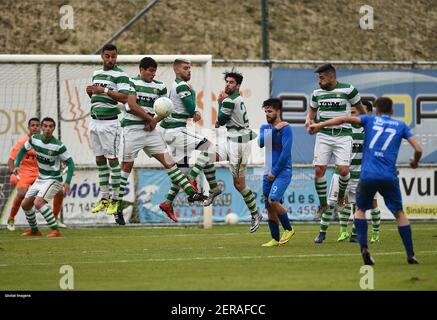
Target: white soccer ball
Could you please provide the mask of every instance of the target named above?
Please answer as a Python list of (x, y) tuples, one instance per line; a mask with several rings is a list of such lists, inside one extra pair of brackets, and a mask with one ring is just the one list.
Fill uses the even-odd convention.
[(161, 97), (157, 99), (156, 99), (153, 106), (154, 110), (157, 115), (165, 117), (169, 116), (172, 112), (174, 107), (172, 102), (169, 98), (165, 97)]
[(237, 224), (239, 220), (239, 216), (236, 214), (231, 212), (225, 216), (225, 223), (229, 225), (233, 225)]

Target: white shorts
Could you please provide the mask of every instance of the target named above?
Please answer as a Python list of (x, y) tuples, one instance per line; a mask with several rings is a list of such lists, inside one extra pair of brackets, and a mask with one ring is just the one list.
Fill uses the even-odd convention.
[[(337, 203), (339, 188), (339, 174), (335, 173), (332, 176), (330, 184), (329, 194), (328, 199), (328, 205), (332, 206), (336, 204)], [(355, 204), (356, 202), (356, 195), (359, 179), (350, 179), (347, 188), (345, 195), (346, 194), (348, 198), (348, 203)], [(376, 200), (377, 198), (376, 193), (374, 199)]]
[(251, 148), (250, 142), (239, 143), (226, 139), (226, 142), (218, 145), (216, 151), (219, 155), (220, 161), (229, 161), (229, 166), (233, 177), (235, 178), (244, 177), (246, 170)]
[(149, 132), (144, 131), (143, 128), (132, 126), (123, 127), (123, 162), (134, 162), (135, 158), (137, 158), (139, 151), (142, 150), (150, 157), (156, 154), (162, 154), (167, 153), (167, 146), (165, 142), (160, 133), (156, 130)]
[(48, 202), (54, 198), (57, 193), (61, 190), (63, 186), (61, 182), (57, 180), (51, 179), (42, 179), (38, 178), (32, 185), (28, 190), (24, 198), (35, 197), (40, 197)]
[(330, 136), (323, 133), (318, 133), (316, 137), (315, 145), (314, 150), (314, 158), (313, 165), (327, 166), (332, 156), (334, 156), (336, 165), (349, 166), (352, 148), (352, 136)]
[(92, 146), (93, 150), (95, 156), (104, 156), (110, 159), (118, 158), (118, 154), (120, 139), (120, 127), (118, 119), (110, 120), (101, 120), (91, 119), (89, 127), (90, 134), (92, 142)]
[(197, 135), (189, 130), (185, 127), (178, 127), (180, 128), (166, 129), (164, 131), (164, 138), (165, 142), (169, 147), (171, 155), (176, 162), (180, 161), (186, 157), (190, 158), (194, 150), (200, 150), (202, 151), (207, 149), (209, 144), (207, 139), (202, 136)]

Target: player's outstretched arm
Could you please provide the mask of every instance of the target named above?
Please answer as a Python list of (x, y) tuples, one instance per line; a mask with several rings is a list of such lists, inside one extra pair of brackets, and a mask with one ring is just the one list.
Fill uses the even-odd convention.
[(417, 140), (415, 136), (411, 136), (408, 140), (408, 141), (415, 151), (413, 156), (410, 160), (410, 166), (413, 168), (417, 168), (418, 166), (419, 161), (422, 155), (422, 149), (421, 145), (417, 142)]
[(349, 116), (340, 116), (342, 117), (337, 117), (329, 120), (310, 125), (308, 129), (309, 133), (313, 134), (319, 131), (323, 128), (326, 127), (338, 125), (345, 123), (357, 124), (361, 124), (361, 120), (359, 117)]

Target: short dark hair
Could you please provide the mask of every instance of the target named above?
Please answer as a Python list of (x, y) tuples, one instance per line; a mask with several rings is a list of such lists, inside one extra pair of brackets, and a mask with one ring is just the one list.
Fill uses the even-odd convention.
[(173, 67), (175, 67), (182, 64), (189, 64), (191, 63), (190, 60), (186, 59), (178, 58), (174, 60)]
[(46, 117), (41, 120), (41, 125), (45, 122), (51, 122), (55, 125), (53, 126), (56, 127), (56, 123), (54, 119), (50, 117)]
[(282, 100), (277, 98), (271, 98), (264, 101), (262, 107), (264, 108), (268, 107), (272, 107), (273, 109), (282, 111)]
[(324, 73), (336, 73), (336, 69), (335, 68), (332, 64), (328, 63), (320, 66), (315, 70), (315, 73), (319, 73), (317, 74)]
[(375, 106), (378, 112), (379, 112), (383, 114), (391, 114), (393, 111), (393, 102), (390, 98), (386, 97), (379, 97), (375, 102)]
[(371, 101), (369, 100), (362, 100), (362, 104), (366, 107), (367, 112), (372, 112), (373, 110), (373, 105)]
[(157, 68), (157, 63), (153, 58), (149, 57), (144, 57), (140, 62), (140, 63), (139, 67), (145, 69), (145, 70), (151, 67), (153, 68)]
[(241, 84), (243, 80), (243, 76), (242, 74), (238, 72), (233, 71), (231, 72), (225, 72), (224, 80), (225, 79), (226, 81), (226, 78), (230, 77), (234, 79), (235, 79), (236, 83), (241, 85)]
[(29, 119), (28, 122), (28, 127), (29, 127), (31, 122), (34, 121), (40, 122), (39, 118), (35, 117), (33, 117)]
[(107, 44), (103, 46), (101, 53), (103, 54), (104, 51), (114, 51), (114, 49), (117, 53), (117, 47), (115, 45), (111, 44)]

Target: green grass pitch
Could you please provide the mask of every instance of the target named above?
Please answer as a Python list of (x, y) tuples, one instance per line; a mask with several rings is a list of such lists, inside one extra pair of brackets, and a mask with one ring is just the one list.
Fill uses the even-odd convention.
[[(63, 230), (64, 238), (49, 239), (45, 237), (35, 238), (24, 238), (20, 236), (22, 230), (11, 232), (4, 229), (0, 230), (0, 290), (60, 290), (60, 266), (71, 265), (74, 271), (74, 290), (360, 290), (360, 269), (362, 262), (357, 243), (336, 243), (339, 225), (331, 224), (325, 242), (319, 246), (312, 242), (318, 231), (318, 224), (295, 224), (296, 235), (283, 247), (265, 248), (259, 246), (270, 239), (268, 226), (264, 223), (255, 234), (248, 233), (249, 225), (238, 225), (230, 226), (218, 225), (208, 230), (197, 227), (121, 227), (75, 228)], [(427, 222), (413, 222), (413, 236), (416, 255), (420, 265), (408, 265), (396, 224), (383, 222), (381, 226), (381, 243), (368, 245), (376, 261), (374, 268), (374, 290), (437, 290), (437, 223)], [(44, 236), (49, 231), (42, 228)]]

